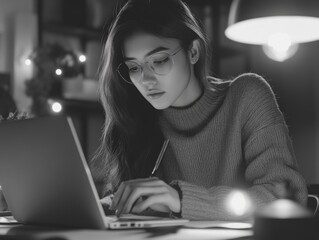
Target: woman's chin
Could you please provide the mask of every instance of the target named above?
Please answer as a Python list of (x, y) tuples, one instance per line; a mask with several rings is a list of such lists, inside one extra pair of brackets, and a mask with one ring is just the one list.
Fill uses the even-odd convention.
[(163, 110), (168, 108), (169, 106), (170, 108), (170, 105), (166, 103), (152, 102), (149, 103), (156, 109), (159, 110)]

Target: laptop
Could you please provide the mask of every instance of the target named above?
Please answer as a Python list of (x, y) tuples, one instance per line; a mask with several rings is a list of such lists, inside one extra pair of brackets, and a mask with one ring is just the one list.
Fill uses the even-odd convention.
[(189, 220), (136, 215), (124, 215), (122, 219), (114, 216), (105, 216), (88, 166), (79, 142), (74, 126), (70, 117), (62, 115), (11, 121), (0, 122), (0, 184), (13, 216), (19, 223), (41, 225), (96, 229), (119, 229), (176, 226), (185, 224)]

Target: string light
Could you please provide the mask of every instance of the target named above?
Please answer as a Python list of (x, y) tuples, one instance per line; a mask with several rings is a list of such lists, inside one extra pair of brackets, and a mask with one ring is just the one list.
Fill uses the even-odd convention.
[(79, 56), (79, 61), (82, 62), (82, 63), (86, 61), (86, 56), (82, 54), (82, 55)]
[(32, 63), (31, 59), (27, 58), (27, 60), (26, 58), (24, 62), (26, 66), (30, 66)]
[[(62, 79), (74, 78), (82, 75), (84, 70), (79, 58), (80, 55), (71, 49), (66, 49), (61, 45), (57, 43), (46, 43), (33, 49), (31, 53), (21, 56), (21, 66), (25, 66), (23, 70), (30, 71), (30, 75), (34, 75), (27, 80), (26, 81), (26, 91), (28, 92), (28, 96), (33, 99), (33, 106), (39, 106), (33, 109), (35, 115), (49, 112), (54, 113), (63, 111), (63, 107), (60, 103), (52, 104), (43, 104), (43, 99), (47, 100), (52, 96), (59, 96), (63, 94), (64, 89), (58, 87)], [(87, 59), (82, 56), (81, 59), (83, 61)], [(32, 65), (29, 67), (25, 67), (30, 64)], [(50, 88), (50, 92), (46, 90)]]
[(60, 113), (62, 111), (62, 107), (61, 103), (57, 102), (53, 102), (53, 104), (51, 106), (52, 111), (55, 113)]
[(62, 75), (62, 71), (59, 67), (58, 70), (57, 68), (55, 72), (56, 74), (57, 75), (59, 76)]
[(53, 99), (48, 98), (50, 99), (47, 100), (47, 103), (51, 111), (52, 112), (56, 114), (60, 113), (63, 109), (63, 107), (61, 103)]

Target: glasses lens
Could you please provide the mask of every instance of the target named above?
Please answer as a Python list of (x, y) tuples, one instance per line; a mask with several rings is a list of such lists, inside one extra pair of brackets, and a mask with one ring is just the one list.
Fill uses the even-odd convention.
[(153, 55), (150, 61), (149, 61), (151, 69), (157, 74), (160, 75), (165, 75), (169, 73), (172, 68), (173, 64), (172, 58), (171, 58), (169, 54), (164, 53), (160, 53), (160, 54)]
[[(146, 62), (150, 70), (152, 70), (155, 74), (160, 75), (164, 75), (168, 74), (171, 70), (174, 63), (173, 62), (172, 58), (169, 54), (165, 53), (159, 53), (155, 55), (152, 55), (150, 59), (149, 58)], [(122, 63), (118, 66), (117, 70), (122, 79), (129, 83), (135, 82), (139, 82), (141, 80), (142, 76), (142, 70), (143, 72), (142, 66), (135, 62), (130, 61), (126, 61), (128, 62)]]
[(122, 63), (118, 66), (117, 71), (118, 73), (123, 80), (128, 83), (132, 84), (132, 82), (128, 72), (128, 66), (127, 68), (126, 64)]
[(128, 74), (130, 78), (133, 82), (137, 82), (140, 81), (142, 73), (142, 68), (138, 63), (131, 61), (126, 61), (125, 64), (127, 68)]

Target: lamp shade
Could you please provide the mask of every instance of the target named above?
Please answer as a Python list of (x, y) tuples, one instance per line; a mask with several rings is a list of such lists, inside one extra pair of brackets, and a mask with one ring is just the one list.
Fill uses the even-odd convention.
[(268, 43), (270, 38), (274, 38), (274, 36), (288, 36), (292, 44), (308, 42), (319, 40), (319, 0), (233, 0), (230, 10), (227, 29), (225, 31), (225, 35), (230, 39), (242, 43), (263, 45)]

